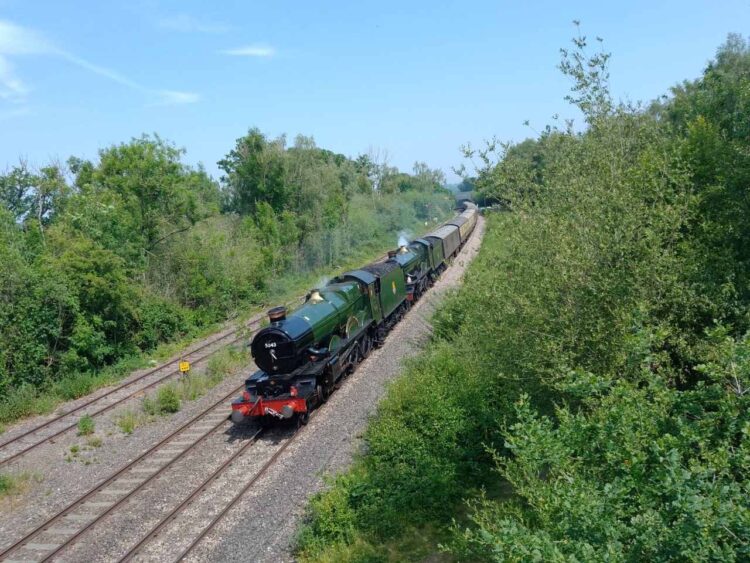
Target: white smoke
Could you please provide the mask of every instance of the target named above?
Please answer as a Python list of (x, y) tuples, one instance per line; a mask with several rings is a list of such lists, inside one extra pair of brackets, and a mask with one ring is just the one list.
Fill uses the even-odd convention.
[(398, 233), (398, 247), (406, 246), (408, 245), (410, 240), (411, 240), (412, 235), (410, 232), (406, 231), (402, 231)]
[(331, 277), (323, 277), (319, 278), (314, 287), (317, 289), (321, 289), (327, 286), (330, 281)]

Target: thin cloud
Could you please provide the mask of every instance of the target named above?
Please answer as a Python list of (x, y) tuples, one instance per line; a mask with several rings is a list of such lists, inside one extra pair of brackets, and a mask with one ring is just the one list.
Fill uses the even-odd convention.
[(98, 65), (58, 47), (33, 30), (22, 27), (5, 20), (0, 20), (0, 99), (10, 100), (19, 103), (24, 101), (29, 90), (15, 74), (8, 56), (27, 55), (44, 55), (58, 57), (90, 72), (155, 99), (158, 105), (175, 105), (199, 102), (200, 97), (197, 93), (151, 89), (111, 69)]
[(48, 53), (54, 49), (50, 43), (43, 37), (35, 31), (16, 25), (6, 20), (0, 20), (0, 54), (11, 55), (43, 54)]
[(4, 100), (16, 103), (22, 102), (29, 90), (20, 78), (16, 76), (13, 66), (6, 57), (0, 55), (0, 100)]
[(157, 23), (157, 26), (163, 29), (185, 33), (196, 33), (217, 34), (226, 33), (231, 28), (224, 24), (199, 19), (184, 13), (160, 19)]
[(122, 85), (132, 89), (141, 91), (145, 93), (151, 91), (146, 88), (115, 71), (95, 64), (77, 56), (63, 51), (59, 51), (55, 53), (69, 62), (100, 76), (107, 78)]
[(222, 54), (231, 56), (254, 57), (271, 57), (276, 54), (276, 50), (272, 47), (265, 45), (249, 45), (240, 47), (222, 50), (219, 52)]
[(153, 105), (174, 105), (191, 104), (200, 101), (201, 97), (198, 93), (165, 90), (157, 92), (161, 100)]

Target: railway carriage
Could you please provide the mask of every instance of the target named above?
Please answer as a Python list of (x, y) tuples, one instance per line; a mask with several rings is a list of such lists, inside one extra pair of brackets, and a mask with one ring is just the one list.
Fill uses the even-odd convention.
[(456, 255), (461, 245), (461, 240), (459, 230), (455, 225), (449, 224), (445, 224), (425, 236), (426, 239), (432, 241), (436, 244), (441, 244), (443, 250), (444, 262)]
[(446, 224), (455, 226), (459, 232), (460, 244), (463, 245), (468, 238), (471, 232), (471, 224), (468, 218), (460, 215), (454, 219)]

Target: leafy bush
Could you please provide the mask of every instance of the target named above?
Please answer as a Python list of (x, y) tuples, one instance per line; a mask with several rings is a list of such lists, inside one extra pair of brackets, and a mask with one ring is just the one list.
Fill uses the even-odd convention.
[(177, 385), (170, 384), (160, 387), (157, 393), (156, 398), (159, 413), (175, 413), (179, 411), (181, 406), (180, 396), (176, 386)]
[(77, 430), (79, 436), (87, 436), (93, 434), (95, 430), (95, 424), (93, 418), (89, 415), (85, 415), (80, 418), (77, 424)]
[(32, 385), (27, 384), (12, 390), (0, 401), (0, 422), (12, 422), (21, 418), (35, 414), (45, 414), (50, 412), (54, 409), (56, 402), (53, 396), (38, 392)]

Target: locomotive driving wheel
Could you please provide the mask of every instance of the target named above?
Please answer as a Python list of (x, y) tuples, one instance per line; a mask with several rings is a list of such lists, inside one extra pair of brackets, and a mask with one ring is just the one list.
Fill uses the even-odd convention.
[(361, 360), (362, 361), (368, 357), (371, 351), (372, 347), (372, 339), (369, 334), (365, 334), (360, 344)]
[(330, 395), (330, 387), (325, 383), (321, 384), (317, 384), (316, 391), (318, 398), (318, 402), (321, 404), (325, 403), (328, 399)]
[(297, 417), (298, 427), (301, 426), (306, 425), (308, 424), (310, 416), (309, 407), (308, 405), (308, 409), (306, 412), (302, 413), (298, 413)]
[(362, 360), (361, 345), (362, 343), (358, 342), (354, 344), (350, 354), (350, 361), (349, 365), (346, 370), (346, 376), (347, 376), (354, 372), (356, 368)]

